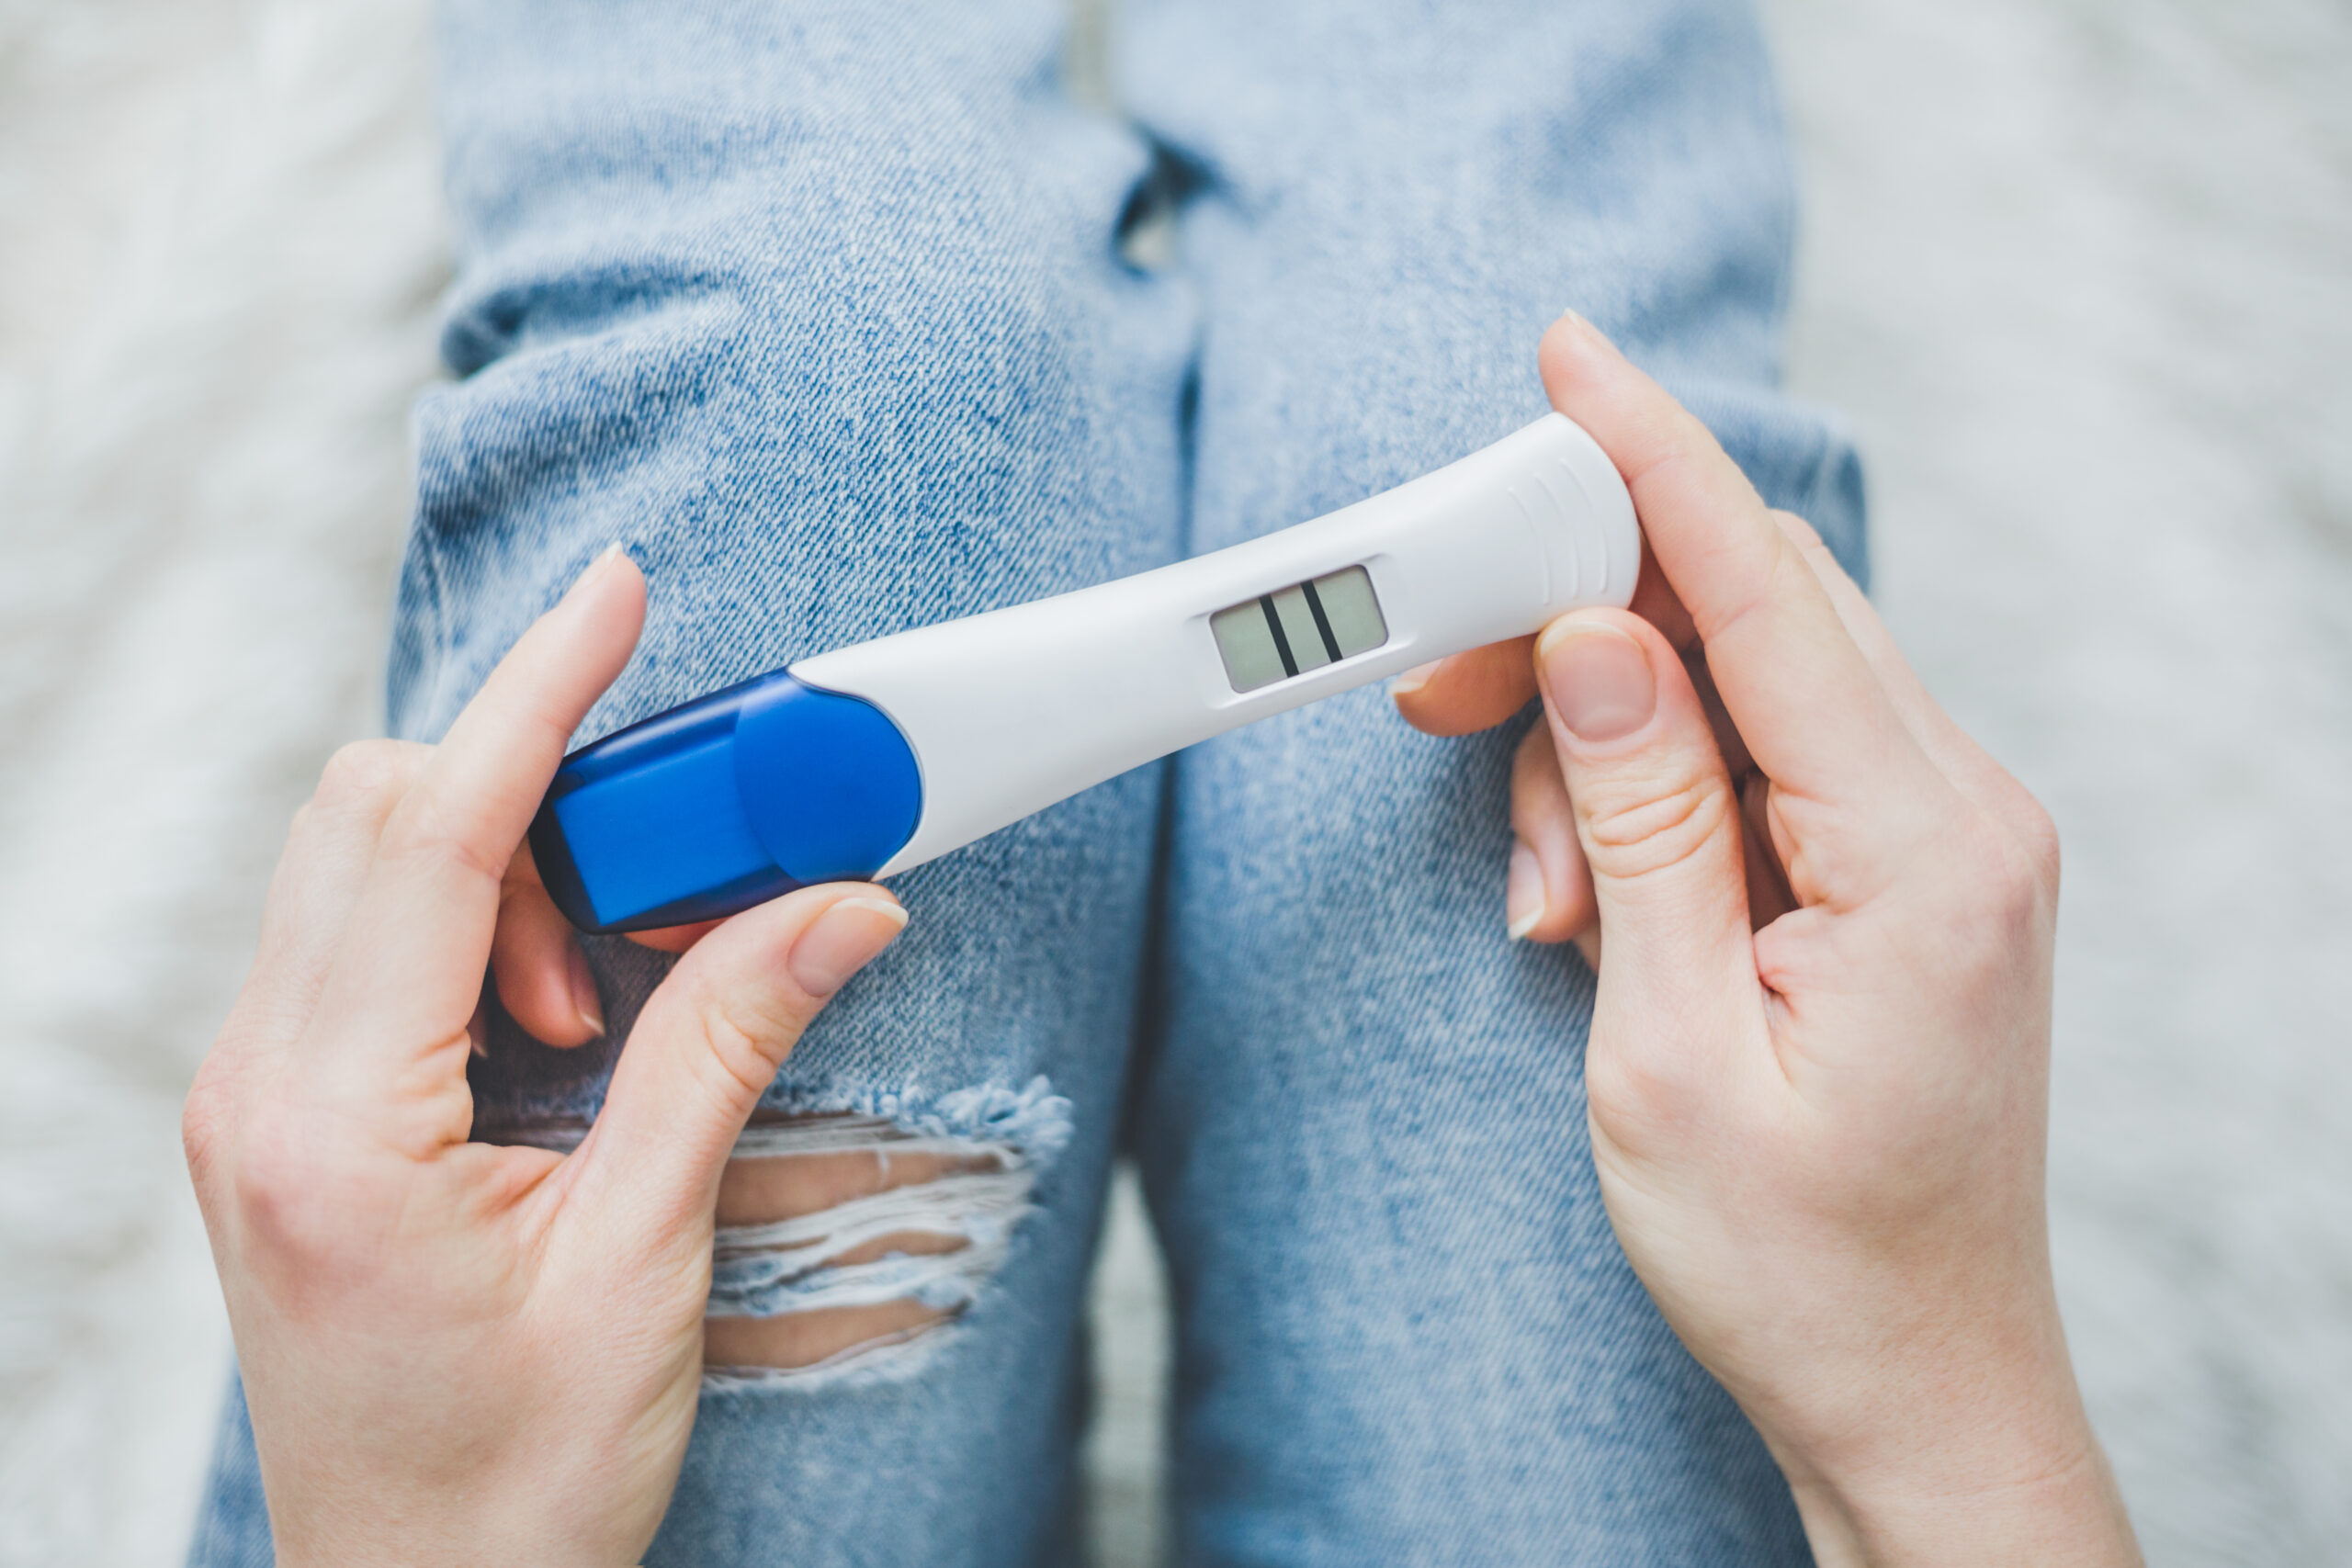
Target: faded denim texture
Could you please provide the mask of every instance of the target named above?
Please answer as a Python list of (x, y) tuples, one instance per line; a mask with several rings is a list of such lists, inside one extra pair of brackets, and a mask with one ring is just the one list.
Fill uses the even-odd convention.
[[(1860, 468), (1834, 426), (1774, 392), (1793, 202), (1767, 62), (1753, 17), (1736, 1), (1140, 0), (1115, 17), (1122, 121), (1077, 105), (1062, 83), (1059, 0), (635, 6), (454, 0), (443, 37), (449, 183), (465, 249), (444, 346), (456, 378), (420, 405), (418, 506), (401, 589), (390, 695), (399, 734), (435, 738), (511, 643), (609, 540), (625, 540), (652, 585), (645, 643), (578, 739), (840, 643), (1100, 581), (1298, 522), (1463, 455), (1542, 412), (1533, 344), (1563, 308), (1591, 317), (1702, 413), (1773, 502), (1804, 513), (1860, 568)], [(861, 1112), (927, 1136), (1001, 1142), (1036, 1170), (1029, 1210), (953, 1325), (836, 1377), (710, 1388), (653, 1564), (1028, 1564), (1069, 1560), (1085, 1376), (1076, 1325), (1109, 1162), (1124, 1136), (1141, 1162), (1178, 1306), (1173, 1489), (1182, 1561), (1206, 1563), (1774, 1563), (1808, 1560), (1785, 1489), (1755, 1434), (1656, 1315), (1611, 1237), (1589, 1163), (1580, 1073), (1592, 978), (1572, 953), (1507, 942), (1501, 913), (1509, 756), (1522, 725), (1461, 741), (1419, 737), (1371, 690), (1272, 720), (1102, 786), (893, 882), (912, 926), (825, 1014), (775, 1081), (774, 1110)], [(524, 1139), (594, 1114), (613, 1051), (542, 1049), (502, 1021), (476, 1077), (479, 1136)], [(206, 1568), (270, 1560), (250, 1433), (233, 1403), (194, 1561)], [(610, 939), (590, 943), (617, 1042), (669, 961)], [(1150, 191), (1178, 198), (1175, 265), (1148, 272), (1122, 260), (1121, 231)]]

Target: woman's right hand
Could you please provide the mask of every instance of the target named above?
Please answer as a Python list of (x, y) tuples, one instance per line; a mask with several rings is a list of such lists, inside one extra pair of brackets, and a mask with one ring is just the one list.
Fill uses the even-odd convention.
[(1640, 614), (1581, 610), (1548, 626), (1518, 674), (1509, 650), (1468, 655), (1400, 694), (1407, 717), (1443, 734), (1493, 721), (1512, 696), (1540, 687), (1545, 717), (1514, 782), (1518, 834), (1571, 839), (1584, 881), (1548, 900), (1555, 941), (1597, 919), (1598, 990), (1586, 1066), (1591, 1139), (1605, 1203), (1630, 1261), (1682, 1340), (1752, 1417), (1788, 1477), (1823, 1563), (2137, 1562), (2132, 1532), (2075, 1387), (2056, 1307), (2045, 1230), (2044, 1170), (2057, 843), (2047, 814), (1927, 695), (1863, 597), (1802, 522), (1769, 510), (1703, 427), (1587, 324), (1570, 317), (1547, 333), (1541, 362), (1554, 405), (1589, 430), (1626, 478), (1657, 569), (1639, 604), (1691, 644), (1689, 655)]
[(897, 935), (907, 917), (887, 893), (861, 883), (808, 887), (724, 921), (670, 972), (639, 1013), (594, 1126), (573, 1153), (472, 1142), (469, 1077), (487, 969), (512, 1013), (551, 1044), (577, 1045), (603, 1029), (593, 980), (529, 864), (523, 839), (575, 726), (628, 660), (643, 618), (644, 579), (616, 548), (519, 641), (436, 748), (382, 742), (345, 750), (296, 821), (268, 899), (257, 961), (187, 1102), (186, 1146), (222, 1280), (280, 1565), (637, 1563), (663, 1516), (696, 1413), (717, 1201), (729, 1152), (777, 1068), (831, 995)]

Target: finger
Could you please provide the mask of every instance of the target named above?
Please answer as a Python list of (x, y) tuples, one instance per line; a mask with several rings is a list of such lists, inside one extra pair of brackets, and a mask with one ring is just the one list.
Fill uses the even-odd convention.
[(626, 556), (609, 551), (584, 573), (559, 605), (537, 621), (494, 671), (386, 821), (373, 864), (321, 1003), (319, 1036), (328, 1049), (340, 1041), (405, 1042), (410, 1055), (379, 1053), (352, 1066), (356, 1091), (376, 1106), (406, 1091), (439, 1098), (461, 1083), (463, 1023), (473, 1009), (491, 952), (504, 875), (574, 728), (627, 661), (643, 618), (644, 580)]
[(1809, 524), (1790, 513), (1775, 511), (1772, 519), (1797, 547), (1873, 671), (1902, 722), (1928, 759), (1966, 798), (2013, 826), (2039, 834), (2046, 823), (2045, 817), (2028, 791), (1964, 731), (1933, 698), (1900, 650), (1880, 615)]
[(1724, 704), (1706, 659), (1703, 647), (1694, 641), (1681, 651), (1685, 669), (1707, 715), (1728, 773), (1736, 781), (1755, 773), (1757, 764)]
[[(1541, 724), (1529, 731), (1515, 755), (1512, 773), (1510, 819), (1515, 840), (1509, 864), (1506, 891), (1507, 929), (1510, 938), (1551, 944), (1572, 940), (1592, 928), (1597, 919), (1590, 879), (1577, 833), (1574, 812), (1548, 729)], [(1531, 685), (1533, 680), (1532, 658), (1529, 666)]]
[(1642, 540), (1641, 561), (1630, 610), (1657, 627), (1672, 646), (1687, 654), (1699, 645), (1699, 634), (1690, 615), (1662, 570), (1645, 536)]
[(868, 884), (833, 884), (801, 890), (727, 920), (682, 959), (645, 1004), (617, 1063), (605, 1107), (580, 1151), (579, 1196), (591, 1212), (615, 1210), (635, 1217), (648, 1241), (712, 1211), (721, 1173), (739, 1133), (807, 1027), (842, 984), (889, 944), (905, 924), (906, 913), (884, 890)]
[(1625, 612), (1587, 609), (1556, 620), (1539, 638), (1537, 659), (1549, 727), (1573, 806), (1597, 906), (1606, 962), (1600, 973), (1604, 1000), (1644, 1020), (1642, 1032), (1679, 1038), (1694, 1007), (1718, 1020), (1740, 1005), (1754, 1009), (1757, 994), (1738, 807), (1702, 707), (1674, 649), (1654, 626)]
[(429, 758), (430, 748), (408, 742), (372, 739), (344, 746), (329, 760), (311, 798), (297, 812), (266, 898), (254, 963), (222, 1038), (254, 1038), (289, 1043), (311, 1016), (370, 866), (384, 821)]
[(1877, 802), (1906, 799), (1917, 775), (1929, 771), (1810, 568), (1771, 519), (1758, 495), (1702, 423), (1581, 320), (1568, 316), (1546, 333), (1540, 358), (1553, 404), (1592, 434), (1626, 479), (1642, 526), (1668, 582), (1692, 617), (1726, 708), (1758, 763), (1785, 792), (1848, 807), (1848, 820), (1864, 822)]
[(685, 925), (628, 932), (628, 940), (652, 950), (671, 953), (684, 953), (724, 922), (715, 919)]
[(1769, 515), (1806, 562), (1906, 728), (1936, 764), (1960, 784), (1959, 776), (1989, 765), (1989, 760), (1930, 697), (1886, 629), (1880, 616), (1809, 524), (1793, 513), (1774, 510)]
[(544, 886), (526, 840), (514, 853), (503, 884), (492, 954), (492, 968), (499, 998), (508, 1014), (532, 1037), (551, 1046), (571, 1047), (603, 1036), (606, 1028), (594, 973), (568, 919), (560, 912)]
[(1799, 906), (1775, 856), (1769, 816), (1770, 783), (1762, 773), (1749, 773), (1740, 790), (1745, 871), (1751, 930), (1760, 930)]
[(1521, 711), (1536, 695), (1531, 657), (1532, 636), (1484, 646), (1405, 672), (1390, 683), (1389, 694), (1402, 716), (1417, 728), (1433, 736), (1457, 736), (1493, 728)]

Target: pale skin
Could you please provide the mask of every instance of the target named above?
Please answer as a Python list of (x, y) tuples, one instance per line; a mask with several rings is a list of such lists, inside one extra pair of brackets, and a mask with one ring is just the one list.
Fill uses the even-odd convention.
[[(1579, 611), (1529, 640), (1465, 654), (1400, 682), (1398, 708), (1423, 729), (1455, 734), (1502, 721), (1540, 692), (1545, 709), (1513, 776), (1512, 932), (1583, 945), (1600, 975), (1586, 1074), (1602, 1194), (1628, 1258), (1677, 1333), (1755, 1422), (1786, 1474), (1823, 1563), (2137, 1562), (2130, 1529), (2076, 1393), (2052, 1290), (2041, 1195), (2056, 841), (2041, 808), (1934, 707), (1869, 607), (1800, 522), (1770, 513), (1700, 424), (1573, 318), (1546, 335), (1541, 363), (1552, 402), (1589, 428), (1627, 477), (1653, 550), (1634, 613)], [(288, 837), (254, 971), (187, 1102), (186, 1142), (230, 1307), (281, 1564), (634, 1563), (666, 1507), (695, 1415), (715, 1219), (814, 1211), (874, 1182), (870, 1156), (792, 1168), (727, 1158), (763, 1088), (826, 999), (895, 937), (906, 915), (876, 887), (825, 886), (657, 942), (684, 954), (637, 1021), (596, 1125), (572, 1155), (472, 1144), (466, 1076), (486, 971), (516, 1021), (553, 1045), (578, 1045), (604, 1030), (593, 978), (519, 846), (570, 733), (627, 660), (643, 617), (643, 581), (624, 557), (607, 556), (519, 643), (437, 749), (380, 742), (339, 756)], [(808, 1343), (752, 1357), (790, 1363), (914, 1324), (858, 1320), (795, 1327)]]
[(1541, 694), (1544, 715), (1516, 759), (1506, 917), (1514, 936), (1578, 943), (1599, 974), (1587, 1066), (1589, 1128), (1603, 1198), (1627, 1257), (1676, 1332), (1754, 1421), (1790, 1481), (1817, 1559), (1825, 1564), (2138, 1563), (2130, 1525), (2077, 1393), (2057, 1311), (2046, 1236), (2043, 1169), (2058, 843), (2046, 812), (1936, 706), (1860, 593), (1801, 519), (1770, 512), (1706, 430), (1588, 325), (1570, 317), (1546, 333), (1539, 361), (1553, 405), (1590, 430), (1628, 481), (1650, 550), (1634, 612), (1577, 611), (1527, 642), (1486, 649), (1408, 675), (1395, 694), (1407, 718), (1438, 734), (1486, 728)]
[(543, 892), (513, 862), (570, 733), (630, 654), (643, 614), (643, 579), (617, 554), (600, 560), (511, 653), (437, 749), (379, 742), (341, 753), (295, 824), (269, 898), (256, 965), (187, 1100), (185, 1142), (224, 1286), (281, 1565), (636, 1562), (665, 1508), (695, 1413), (714, 1224), (729, 1150), (774, 1073), (828, 997), (898, 933), (905, 913), (879, 889), (853, 884), (810, 888), (736, 918), (695, 943), (649, 1002), (621, 1056), (603, 1114), (573, 1155), (468, 1143), (472, 1107), (463, 1071), (479, 1038), (478, 998), (495, 950), (500, 981), (537, 1027), (576, 1044), (602, 1025), (571, 988), (569, 935), (528, 948)]

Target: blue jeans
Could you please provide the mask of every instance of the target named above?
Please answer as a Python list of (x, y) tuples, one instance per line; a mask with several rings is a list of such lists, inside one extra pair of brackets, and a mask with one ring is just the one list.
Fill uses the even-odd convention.
[[(1860, 567), (1860, 470), (1832, 427), (1774, 392), (1792, 209), (1785, 152), (1759, 36), (1742, 0), (1137, 0), (1116, 18), (1124, 122), (1074, 104), (1061, 82), (1062, 0), (694, 0), (660, 6), (452, 0), (443, 53), (450, 185), (465, 248), (445, 341), (455, 379), (420, 404), (418, 508), (397, 611), (390, 711), (401, 735), (436, 737), (521, 631), (608, 540), (625, 539), (652, 584), (645, 641), (580, 739), (839, 643), (1103, 581), (1307, 518), (1464, 454), (1542, 412), (1533, 344), (1563, 308), (1591, 317), (1705, 417), (1771, 501), (1807, 515)], [(746, 1318), (898, 1295), (952, 1313), (942, 1327), (798, 1371), (714, 1376), (652, 1563), (1030, 1564), (1069, 1558), (1085, 1378), (1079, 1314), (1110, 1160), (1124, 1145), (1142, 1168), (1177, 1307), (1172, 1494), (1182, 1561), (1207, 1563), (1776, 1563), (1807, 1560), (1788, 1494), (1752, 1428), (1674, 1340), (1622, 1258), (1600, 1201), (1586, 1137), (1580, 1065), (1593, 979), (1573, 953), (1505, 940), (1507, 764), (1521, 726), (1461, 741), (1419, 737), (1369, 690), (1272, 720), (1099, 787), (897, 881), (911, 929), (832, 1005), (777, 1077), (745, 1154), (847, 1145), (933, 1150), (985, 1179), (918, 1198), (956, 1250), (799, 1268), (747, 1229), (725, 1232), (713, 1312)], [(546, 1050), (503, 1022), (476, 1074), (478, 1136), (562, 1144), (597, 1108), (611, 1049)], [(270, 1554), (249, 1429), (233, 1399), (195, 1562), (264, 1563)], [(590, 945), (617, 1042), (667, 961), (603, 940)], [(1175, 265), (1148, 272), (1122, 261), (1121, 231), (1154, 190), (1179, 197)]]

